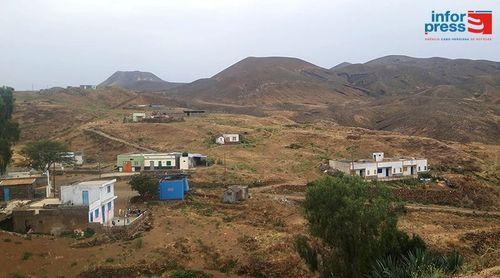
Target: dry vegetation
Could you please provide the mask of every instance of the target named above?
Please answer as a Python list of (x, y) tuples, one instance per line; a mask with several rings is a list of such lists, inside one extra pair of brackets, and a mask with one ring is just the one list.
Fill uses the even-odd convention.
[[(147, 95), (142, 96), (116, 91), (114, 97), (120, 97), (121, 101), (101, 98), (98, 91), (92, 96), (79, 96), (74, 99), (20, 94), (16, 97), (19, 105), (16, 116), (23, 130), (22, 143), (35, 138), (50, 137), (68, 142), (73, 150), (84, 150), (90, 158), (103, 160), (111, 171), (117, 153), (137, 150), (132, 147), (92, 133), (88, 129), (94, 129), (124, 140), (159, 151), (185, 151), (205, 153), (213, 158), (214, 166), (197, 169), (191, 178), (193, 189), (185, 202), (135, 204), (152, 212), (152, 229), (134, 240), (103, 240), (99, 245), (73, 249), (76, 239), (45, 236), (21, 237), (0, 232), (0, 247), (3, 251), (4, 259), (0, 261), (0, 267), (4, 274), (44, 277), (67, 276), (93, 277), (111, 275), (124, 277), (186, 271), (200, 271), (216, 277), (236, 276), (285, 277), (308, 277), (312, 276), (294, 249), (293, 240), (296, 235), (307, 233), (307, 226), (301, 214), (300, 203), (306, 188), (306, 183), (322, 175), (319, 166), (330, 158), (346, 158), (345, 147), (355, 144), (359, 146), (358, 157), (366, 157), (373, 150), (386, 152), (388, 156), (406, 155), (427, 157), (435, 173), (455, 182), (452, 187), (439, 182), (428, 186), (394, 187), (413, 202), (468, 207), (484, 210), (498, 210), (499, 198), (498, 189), (499, 146), (477, 143), (463, 144), (395, 133), (339, 126), (331, 122), (319, 122), (312, 124), (298, 124), (281, 113), (268, 117), (222, 114), (210, 114), (205, 117), (188, 118), (184, 122), (160, 124), (154, 123), (140, 124), (122, 123), (123, 116), (133, 111), (121, 109), (122, 104), (146, 102)], [(500, 227), (499, 217), (438, 211), (409, 211), (401, 219), (399, 225), (406, 232), (419, 234), (432, 248), (445, 251), (456, 248), (467, 258), (465, 273), (472, 274), (484, 270), (483, 277), (498, 275), (498, 255)], [(244, 183), (252, 185), (252, 198), (246, 202), (234, 205), (221, 204), (221, 196), (224, 184)], [(243, 134), (246, 143), (232, 146), (217, 146), (210, 141), (211, 136), (220, 132), (237, 132)], [(117, 184), (118, 208), (124, 208), (133, 194), (124, 180)], [(88, 176), (61, 177), (61, 182), (92, 178)], [(87, 106), (87, 98), (103, 100), (98, 106)], [(31, 111), (44, 111), (50, 101), (50, 112), (36, 113)], [(27, 249), (33, 255), (23, 255)]]

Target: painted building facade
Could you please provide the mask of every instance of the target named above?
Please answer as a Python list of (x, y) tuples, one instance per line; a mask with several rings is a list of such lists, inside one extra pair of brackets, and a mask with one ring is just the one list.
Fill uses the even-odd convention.
[(135, 172), (161, 170), (176, 169), (186, 170), (199, 166), (205, 166), (207, 156), (200, 154), (173, 152), (171, 153), (152, 153), (130, 154), (121, 154), (117, 156), (117, 167), (119, 172)]
[(88, 181), (66, 186), (61, 186), (60, 190), (61, 194), (61, 203), (79, 206), (88, 206), (88, 221), (104, 224), (109, 223), (114, 219), (114, 208), (115, 206), (114, 201), (118, 197), (114, 195), (114, 186), (116, 179), (110, 180)]
[(352, 161), (344, 160), (330, 160), (328, 165), (332, 168), (343, 172), (347, 174), (354, 174), (362, 177), (365, 179), (389, 180), (410, 177), (416, 177), (419, 173), (428, 171), (427, 159), (421, 158), (385, 158), (382, 152), (372, 153), (372, 158)]

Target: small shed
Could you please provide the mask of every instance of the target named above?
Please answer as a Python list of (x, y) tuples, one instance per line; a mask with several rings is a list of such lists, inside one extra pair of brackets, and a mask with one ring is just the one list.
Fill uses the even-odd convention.
[(229, 186), (224, 193), (223, 200), (224, 203), (234, 203), (242, 201), (250, 197), (249, 196), (248, 186)]
[(0, 181), (0, 201), (5, 201), (5, 202), (16, 199), (20, 200), (24, 199), (25, 200), (29, 200), (34, 199), (34, 195), (36, 179), (29, 177), (27, 178), (23, 178), (5, 179)]
[(132, 118), (133, 122), (139, 122), (143, 120), (146, 116), (146, 114), (145, 113), (137, 112), (132, 114)]
[(168, 175), (162, 178), (159, 182), (159, 200), (184, 200), (184, 196), (189, 190), (189, 185), (187, 176), (179, 174), (180, 175)]

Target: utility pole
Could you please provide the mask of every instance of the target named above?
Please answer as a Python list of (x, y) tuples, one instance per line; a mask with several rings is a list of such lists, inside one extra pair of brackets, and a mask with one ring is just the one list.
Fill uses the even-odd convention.
[(224, 167), (224, 175), (223, 179), (224, 181), (224, 185), (227, 185), (226, 182), (227, 167), (226, 162), (226, 152), (224, 152), (224, 161), (223, 159)]
[(56, 197), (56, 176), (55, 178), (56, 174), (56, 166), (54, 162), (53, 165), (53, 173), (52, 177), (53, 181), (54, 197)]
[(101, 179), (101, 155), (99, 152), (98, 157), (98, 169), (99, 179)]

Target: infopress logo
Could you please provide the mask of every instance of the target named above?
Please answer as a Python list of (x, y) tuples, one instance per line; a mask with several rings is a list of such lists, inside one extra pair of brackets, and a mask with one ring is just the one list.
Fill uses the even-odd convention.
[(458, 13), (447, 11), (440, 13), (432, 10), (431, 17), (431, 21), (424, 24), (424, 30), (426, 35), (440, 34), (441, 35), (445, 34), (454, 35), (492, 35), (493, 24), (492, 11), (469, 11), (466, 13)]
[(487, 35), (492, 34), (492, 27), (493, 23), (492, 16), (492, 11), (468, 11), (468, 32), (480, 34), (485, 34)]

